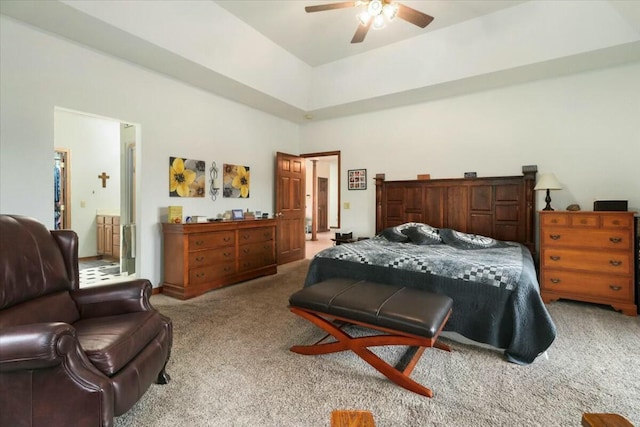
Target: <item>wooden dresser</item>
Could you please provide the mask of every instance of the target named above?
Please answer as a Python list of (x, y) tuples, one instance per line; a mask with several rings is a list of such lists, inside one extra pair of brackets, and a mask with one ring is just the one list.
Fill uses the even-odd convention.
[(596, 212), (540, 211), (540, 275), (541, 295), (545, 303), (562, 298), (610, 305), (625, 314), (633, 316), (638, 315), (634, 299), (634, 212)]
[(181, 299), (188, 299), (202, 294), (210, 290), (257, 277), (277, 273), (275, 245), (276, 219), (260, 219), (187, 224), (177, 224), (163, 223), (164, 265), (164, 275), (162, 293)]

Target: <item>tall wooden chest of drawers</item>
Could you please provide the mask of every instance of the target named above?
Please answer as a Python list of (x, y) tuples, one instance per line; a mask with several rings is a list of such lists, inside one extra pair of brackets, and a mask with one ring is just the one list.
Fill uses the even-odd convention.
[(634, 299), (634, 212), (611, 212), (607, 211), (589, 212), (540, 211), (540, 275), (541, 295), (545, 303), (562, 298), (610, 305), (628, 315), (637, 316), (637, 309)]
[(188, 299), (202, 294), (210, 290), (257, 277), (277, 273), (276, 254), (275, 249), (276, 219), (261, 219), (187, 224), (177, 224), (163, 223), (164, 266), (163, 293), (181, 299)]

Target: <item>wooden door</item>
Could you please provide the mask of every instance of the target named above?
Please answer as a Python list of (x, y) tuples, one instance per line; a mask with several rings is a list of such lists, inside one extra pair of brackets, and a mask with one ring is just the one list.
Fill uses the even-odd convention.
[(317, 232), (324, 232), (329, 231), (328, 222), (328, 178), (318, 177), (317, 182), (318, 186), (317, 201), (318, 205), (317, 210)]
[(305, 258), (305, 181), (306, 171), (304, 158), (288, 154), (278, 152), (276, 160), (276, 175), (275, 180), (276, 208), (275, 212), (277, 220), (277, 261), (279, 265)]

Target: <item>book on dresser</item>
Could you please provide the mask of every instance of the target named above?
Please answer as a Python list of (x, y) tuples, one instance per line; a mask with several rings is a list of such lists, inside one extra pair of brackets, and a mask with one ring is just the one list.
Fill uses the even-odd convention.
[(260, 219), (256, 220), (228, 221), (180, 224), (162, 223), (163, 231), (164, 272), (162, 293), (180, 299), (188, 299), (202, 294), (210, 290), (258, 277), (277, 273), (275, 245), (276, 233), (276, 219)]
[(541, 296), (546, 304), (561, 298), (608, 305), (630, 316), (637, 315), (635, 296), (634, 212), (606, 211), (540, 211), (540, 276)]

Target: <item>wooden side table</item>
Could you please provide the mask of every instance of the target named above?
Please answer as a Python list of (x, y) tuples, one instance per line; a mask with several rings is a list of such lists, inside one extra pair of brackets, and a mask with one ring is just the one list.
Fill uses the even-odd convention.
[(584, 413), (582, 417), (582, 426), (585, 427), (634, 427), (626, 418), (622, 416), (617, 414), (603, 413)]
[(370, 411), (360, 410), (333, 410), (331, 417), (331, 427), (375, 427), (374, 417)]

